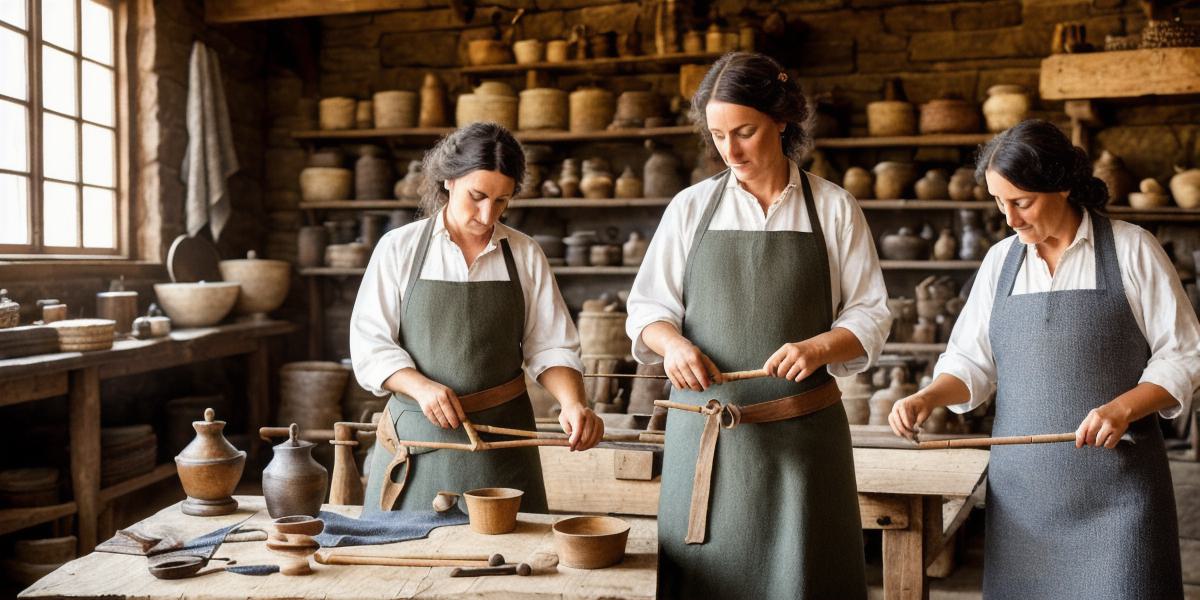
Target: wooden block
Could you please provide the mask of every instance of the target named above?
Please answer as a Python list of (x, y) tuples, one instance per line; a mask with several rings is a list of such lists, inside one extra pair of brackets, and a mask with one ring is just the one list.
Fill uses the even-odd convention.
[(646, 481), (619, 479), (613, 476), (616, 471), (616, 450), (608, 448), (594, 448), (585, 452), (571, 452), (565, 447), (539, 447), (549, 509), (556, 512), (585, 513), (610, 513), (649, 516), (657, 515), (660, 482), (658, 478)]
[(47, 398), (66, 394), (68, 390), (68, 377), (66, 373), (52, 373), (43, 375), (36, 375), (13, 380), (0, 381), (0, 405), (4, 405)]
[(654, 453), (647, 451), (625, 450), (615, 450), (614, 455), (614, 478), (623, 480), (651, 481), (654, 476)]
[(1044, 59), (1041, 64), (1039, 89), (1041, 97), (1046, 100), (1125, 98), (1157, 95), (1200, 94), (1200, 48), (1161, 48), (1081, 54), (1057, 54)]
[(906, 529), (909, 524), (909, 503), (906, 497), (877, 494), (865, 494), (859, 493), (858, 497), (862, 529)]

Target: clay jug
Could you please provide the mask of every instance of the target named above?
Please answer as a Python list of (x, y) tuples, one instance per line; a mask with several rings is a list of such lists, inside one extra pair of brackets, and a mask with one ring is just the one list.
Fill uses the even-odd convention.
[(843, 188), (858, 200), (874, 198), (874, 184), (873, 177), (870, 172), (863, 168), (855, 166), (847, 169), (843, 178)]
[(423, 182), (422, 165), (420, 160), (414, 160), (409, 163), (408, 171), (405, 176), (395, 186), (394, 195), (399, 199), (407, 199), (411, 200), (420, 198), (421, 192), (421, 186)]
[(919, 180), (915, 183), (915, 192), (918, 199), (925, 200), (932, 200), (945, 199), (949, 197), (948, 184), (947, 178), (945, 172), (940, 169), (931, 169)]
[(649, 198), (672, 198), (684, 187), (680, 172), (680, 161), (670, 152), (656, 145), (649, 139), (645, 145), (652, 153), (644, 165), (642, 181), (645, 196)]
[(607, 161), (601, 158), (591, 158), (583, 161), (583, 174), (579, 184), (579, 188), (585, 198), (592, 199), (607, 199), (612, 197), (614, 185), (613, 179)]
[(355, 163), (355, 198), (361, 200), (378, 200), (387, 198), (389, 190), (395, 180), (391, 162), (383, 156), (384, 150), (378, 146), (370, 145), (363, 145), (360, 150), (361, 155)]
[(623, 246), (623, 264), (626, 266), (639, 266), (643, 261), (649, 242), (637, 231), (631, 231), (628, 239)]
[(890, 383), (888, 387), (875, 392), (871, 397), (869, 402), (870, 408), (869, 425), (888, 425), (887, 418), (895, 402), (910, 394), (909, 387), (906, 383), (906, 373), (902, 367), (893, 367), (890, 373)]
[(328, 489), (328, 471), (313, 459), (312, 452), (315, 443), (299, 439), (299, 427), (293, 423), (289, 429), (289, 439), (274, 447), (274, 456), (263, 472), (262, 483), (263, 493), (269, 515), (273, 518), (296, 515), (317, 516)]
[(634, 173), (631, 167), (627, 166), (615, 183), (614, 192), (616, 198), (638, 198), (642, 197), (642, 182)]
[(246, 452), (238, 450), (222, 435), (226, 421), (215, 420), (215, 413), (212, 408), (205, 408), (203, 421), (196, 421), (192, 423), (197, 435), (175, 458), (179, 477), (187, 497), (180, 507), (184, 514), (199, 516), (214, 516), (231, 514), (237, 510), (238, 502), (231, 496), (241, 477), (246, 459)]
[(934, 260), (953, 260), (957, 249), (957, 241), (950, 229), (946, 228), (941, 230), (940, 234), (934, 245), (933, 252), (933, 256)]
[(842, 401), (847, 415), (847, 419), (850, 424), (864, 425), (868, 423), (870, 410), (869, 401), (872, 394), (872, 388), (868, 373), (863, 372), (851, 377), (838, 377), (837, 382), (842, 394)]
[(970, 201), (974, 199), (974, 191), (975, 185), (974, 176), (974, 172), (971, 168), (965, 167), (961, 167), (953, 173), (948, 184), (948, 194), (951, 199), (957, 201)]
[(566, 158), (563, 162), (558, 182), (559, 187), (561, 191), (561, 197), (566, 198), (574, 198), (579, 196), (580, 182), (578, 163), (574, 158)]
[(836, 170), (833, 166), (821, 151), (812, 151), (812, 162), (808, 169), (810, 173), (825, 180), (835, 182), (841, 179)]
[(979, 222), (980, 216), (977, 211), (969, 210), (960, 210), (960, 217), (962, 224), (962, 229), (960, 237), (959, 259), (964, 260), (982, 260), (990, 245), (990, 241)]
[(448, 122), (446, 111), (446, 93), (445, 86), (434, 73), (426, 73), (420, 92), (420, 105), (418, 126), (423, 128), (442, 127), (446, 126)]
[(1093, 175), (1103, 181), (1108, 189), (1109, 203), (1120, 204), (1127, 198), (1128, 194), (1134, 191), (1134, 184), (1133, 177), (1126, 168), (1122, 160), (1105, 149), (1093, 165)]
[(883, 258), (890, 260), (917, 260), (923, 258), (927, 250), (927, 242), (917, 235), (908, 227), (901, 227), (898, 231), (883, 236), (880, 246), (880, 251)]
[(1181, 208), (1192, 209), (1200, 207), (1200, 169), (1194, 168), (1185, 170), (1177, 166), (1175, 168), (1176, 173), (1169, 182), (1170, 191), (1176, 202)]

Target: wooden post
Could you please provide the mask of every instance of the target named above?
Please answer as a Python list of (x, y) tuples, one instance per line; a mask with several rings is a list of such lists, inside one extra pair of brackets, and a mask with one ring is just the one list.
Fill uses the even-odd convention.
[(910, 518), (906, 529), (884, 529), (882, 543), (884, 596), (886, 600), (928, 600), (928, 589), (925, 575), (926, 563), (925, 550), (935, 536), (941, 536), (941, 499), (937, 496), (908, 496)]
[[(253, 433), (266, 424), (270, 416), (269, 377), (269, 354), (266, 340), (259, 339), (255, 350), (247, 355), (247, 389), (246, 396), (248, 404), (247, 431)], [(251, 460), (256, 459), (262, 445), (256, 442), (251, 444), (248, 450)]]
[(1064, 107), (1065, 111), (1071, 121), (1072, 129), (1072, 143), (1090, 153), (1090, 138), (1088, 127), (1099, 126), (1103, 124), (1094, 101), (1088, 100), (1066, 100)]
[(91, 552), (97, 544), (97, 522), (99, 510), (99, 488), (101, 468), (100, 417), (100, 390), (98, 372), (95, 366), (70, 372), (69, 408), (70, 462), (72, 483), (78, 518), (78, 548), (81, 556)]
[(323, 304), (321, 284), (320, 278), (315, 276), (307, 276), (309, 324), (308, 337), (308, 355), (310, 360), (318, 360), (322, 357), (323, 333)]
[(352, 428), (346, 423), (334, 423), (334, 466), (330, 488), (329, 503), (337, 505), (362, 505), (364, 501), (364, 492), (360, 476), (357, 469), (354, 457), (354, 448), (359, 444), (356, 440), (356, 430)]

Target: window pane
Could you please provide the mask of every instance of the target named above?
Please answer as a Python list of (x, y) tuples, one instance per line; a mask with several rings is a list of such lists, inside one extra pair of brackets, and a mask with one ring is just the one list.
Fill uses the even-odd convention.
[(77, 166), (77, 126), (75, 121), (47, 113), (43, 113), (43, 152), (44, 166), (43, 170), (46, 177), (68, 181), (78, 181)]
[(113, 191), (98, 188), (84, 187), (83, 192), (83, 215), (84, 221), (83, 246), (93, 248), (115, 248), (115, 195)]
[(111, 9), (103, 5), (90, 0), (82, 0), (82, 53), (86, 57), (108, 65), (113, 65), (113, 14)]
[[(27, 100), (27, 67), (28, 61), (26, 52), (27, 37), (7, 29), (0, 27), (0, 94), (24, 100)], [(8, 5), (14, 0), (0, 0), (0, 6)]]
[(43, 106), (54, 111), (74, 116), (78, 114), (76, 110), (76, 74), (77, 60), (68, 54), (43, 45)]
[(0, 174), (0, 244), (29, 244), (28, 218), (28, 178), (10, 174)]
[(114, 158), (115, 150), (115, 136), (113, 130), (85, 123), (82, 128), (83, 138), (83, 183), (111, 187), (115, 187), (114, 178), (115, 162)]
[(107, 68), (87, 61), (83, 61), (82, 68), (82, 115), (84, 119), (107, 125), (115, 125), (114, 112), (114, 95), (113, 71)]
[(46, 181), (44, 185), (44, 196), (43, 201), (44, 243), (48, 246), (78, 246), (78, 223), (77, 202), (78, 186)]
[(27, 172), (29, 168), (27, 139), (28, 141), (27, 109), (23, 106), (16, 103), (0, 100), (0, 131), (4, 132), (4, 141), (0, 145), (0, 168)]
[(0, 20), (22, 29), (27, 29), (25, 9), (26, 5), (25, 0), (0, 0)]
[[(42, 36), (43, 40), (72, 51), (76, 50), (75, 15), (75, 0), (42, 0)], [(13, 0), (0, 0), (5, 2), (9, 2)]]

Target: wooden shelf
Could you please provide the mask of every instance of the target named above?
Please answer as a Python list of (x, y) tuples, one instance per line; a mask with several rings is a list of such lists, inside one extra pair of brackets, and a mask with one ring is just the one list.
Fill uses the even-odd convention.
[(358, 268), (340, 267), (308, 267), (299, 269), (300, 276), (362, 276), (365, 272), (365, 267)]
[(925, 260), (880, 260), (882, 270), (977, 270), (983, 261), (973, 261), (951, 260), (947, 261)]
[(555, 266), (550, 268), (554, 274), (570, 276), (581, 275), (633, 276), (637, 274), (640, 266), (585, 266), (581, 267), (561, 266)]
[(6, 534), (73, 515), (77, 512), (76, 502), (69, 502), (42, 507), (5, 509), (0, 510), (0, 535)]
[(995, 135), (990, 133), (974, 133), (970, 134), (944, 134), (886, 137), (860, 137), (815, 139), (816, 148), (877, 148), (915, 146), (920, 147), (940, 147), (973, 146), (985, 143)]
[[(592, 208), (601, 209), (643, 207), (662, 207), (668, 205), (672, 198), (587, 199), (581, 198), (529, 198), (527, 199), (515, 199), (509, 204), (509, 209), (544, 208)], [(301, 202), (299, 206), (303, 210), (369, 210), (392, 209), (416, 209), (419, 203), (409, 200), (345, 200), (343, 201)]]
[(1043, 100), (1076, 100), (1130, 98), (1159, 95), (1185, 95), (1200, 94), (1200, 47), (1182, 47), (1075, 54), (1055, 54), (1041, 61), (1039, 89)]
[(414, 200), (407, 200), (383, 199), (381, 200), (350, 200), (302, 202), (298, 205), (301, 210), (381, 210), (414, 209), (418, 207), (418, 202)]
[(946, 350), (948, 344), (942, 343), (898, 343), (890, 342), (884, 344), (883, 353), (907, 354), (940, 354)]
[(542, 62), (523, 64), (506, 64), (475, 66), (466, 66), (459, 69), (462, 74), (501, 74), (520, 73), (532, 70), (545, 71), (593, 71), (599, 68), (630, 66), (670, 66), (682, 64), (714, 62), (722, 53), (676, 53), (665, 55), (652, 55), (628, 57), (616, 57), (566, 61), (557, 63)]
[(149, 472), (118, 483), (100, 490), (99, 497), (101, 503), (106, 503), (159, 482), (176, 476), (177, 472), (176, 465), (173, 461), (159, 465)]
[(1176, 206), (1164, 207), (1153, 209), (1138, 209), (1128, 206), (1109, 206), (1105, 209), (1111, 217), (1121, 220), (1151, 222), (1200, 222), (1200, 210), (1192, 209), (1186, 209)]
[[(642, 140), (646, 138), (687, 136), (696, 134), (691, 125), (654, 128), (641, 128), (606, 130), (589, 132), (575, 132), (550, 130), (542, 131), (520, 131), (514, 132), (516, 138), (523, 142), (568, 142)], [(383, 129), (313, 130), (294, 131), (291, 136), (297, 140), (334, 142), (339, 141), (388, 139), (395, 140), (415, 140), (430, 141), (451, 132), (454, 128), (390, 128)]]
[(924, 200), (907, 199), (887, 200), (861, 199), (858, 203), (863, 210), (942, 210), (946, 209), (985, 210), (996, 207), (995, 202), (984, 201)]

